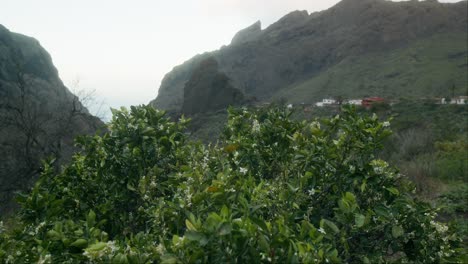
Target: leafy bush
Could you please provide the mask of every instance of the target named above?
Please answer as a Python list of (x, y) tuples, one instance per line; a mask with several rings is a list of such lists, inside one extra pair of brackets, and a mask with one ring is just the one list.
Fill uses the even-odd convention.
[(468, 142), (464, 139), (455, 141), (451, 142), (449, 141), (441, 142), (436, 142), (435, 146), (437, 150), (437, 160), (436, 162), (437, 174), (439, 178), (452, 180), (461, 180), (466, 182), (468, 179)]
[(56, 174), (46, 162), (42, 176), (30, 193), (21, 197), (22, 210), (16, 227), (7, 233), (0, 230), (0, 261), (8, 263), (36, 262), (43, 263), (57, 262), (168, 263), (287, 263), (338, 262), (365, 263), (394, 262), (435, 262), (456, 260), (459, 256), (459, 240), (445, 225), (434, 220), (436, 215), (433, 208), (412, 198), (413, 187), (384, 161), (375, 158), (385, 137), (389, 135), (388, 122), (381, 123), (376, 116), (360, 117), (351, 109), (345, 109), (342, 115), (320, 121), (306, 122), (292, 121), (287, 109), (272, 109), (250, 112), (245, 109), (230, 109), (228, 122), (220, 143), (207, 146), (187, 141), (184, 131), (186, 120), (172, 122), (161, 112), (150, 107), (133, 107), (129, 110), (116, 111), (106, 135), (82, 138), (77, 141), (83, 149), (62, 172)]
[[(456, 185), (438, 197), (437, 202), (440, 208), (440, 212), (439, 217), (442, 217), (444, 219), (450, 220), (450, 223), (455, 230), (459, 237), (463, 238), (464, 245), (463, 245), (466, 249), (468, 246), (468, 218), (467, 220), (468, 209), (466, 205), (466, 201), (468, 200), (468, 186), (465, 184), (456, 183), (458, 184)], [(468, 262), (468, 256), (465, 255), (464, 263)]]

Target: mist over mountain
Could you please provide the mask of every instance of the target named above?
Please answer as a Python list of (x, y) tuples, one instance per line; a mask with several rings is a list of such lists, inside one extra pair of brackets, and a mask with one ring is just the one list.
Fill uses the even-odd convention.
[[(259, 21), (236, 34), (231, 44), (215, 51), (198, 55), (176, 67), (166, 75), (161, 84), (157, 98), (149, 103), (155, 107), (180, 113), (184, 104), (184, 91), (190, 90), (190, 80), (202, 61), (209, 57), (217, 61), (220, 72), (224, 73), (234, 88), (239, 90), (248, 98), (253, 97), (265, 102), (281, 99), (294, 103), (304, 102), (311, 103), (318, 101), (325, 97), (340, 96), (350, 98), (357, 98), (367, 96), (380, 96), (388, 98), (413, 98), (445, 96), (451, 93), (465, 94), (468, 67), (466, 43), (467, 37), (467, 0), (452, 4), (440, 3), (436, 1), (422, 1), (394, 2), (379, 0), (344, 0), (328, 10), (309, 14), (305, 11), (296, 11), (288, 14), (272, 25), (262, 30)], [(450, 87), (455, 87), (454, 91), (449, 91)]]
[(62, 83), (47, 51), (34, 38), (11, 32), (0, 24), (0, 214), (8, 209), (14, 192), (26, 189), (41, 171), (41, 159), (54, 157), (57, 168), (70, 159), (75, 150), (73, 140), (78, 135), (94, 133), (104, 125), (98, 118), (91, 116), (86, 108), (74, 94)]

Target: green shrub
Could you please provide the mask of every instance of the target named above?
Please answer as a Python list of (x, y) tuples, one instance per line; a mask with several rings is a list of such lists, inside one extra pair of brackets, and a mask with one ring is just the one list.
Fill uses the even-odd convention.
[(436, 168), (436, 174), (439, 178), (449, 180), (459, 180), (468, 181), (468, 143), (464, 140), (458, 140), (452, 142), (448, 141), (444, 142), (436, 142), (435, 146), (437, 150), (436, 155), (437, 155)]
[(272, 109), (250, 112), (245, 109), (230, 109), (228, 123), (219, 144), (206, 146), (187, 141), (184, 133), (185, 121), (172, 122), (161, 112), (149, 107), (133, 107), (129, 110), (115, 111), (108, 133), (102, 136), (81, 138), (78, 142), (83, 149), (62, 172), (56, 173), (46, 163), (42, 176), (30, 193), (21, 197), (20, 221), (14, 230), (0, 233), (0, 262), (13, 263), (83, 262), (87, 261), (110, 263), (312, 263), (327, 262), (340, 263), (421, 262), (453, 261), (459, 257), (459, 239), (443, 224), (435, 221), (435, 211), (428, 205), (412, 198), (413, 188), (395, 169), (375, 157), (389, 133), (388, 122), (379, 122), (376, 116), (360, 117), (351, 109), (345, 109), (342, 115), (321, 121), (303, 122), (290, 120), (291, 113), (284, 109)]

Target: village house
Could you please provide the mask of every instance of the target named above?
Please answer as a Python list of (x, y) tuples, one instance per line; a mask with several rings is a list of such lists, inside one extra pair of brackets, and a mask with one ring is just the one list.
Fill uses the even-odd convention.
[(364, 100), (361, 99), (352, 99), (345, 101), (345, 104), (354, 105), (360, 105), (358, 106), (362, 105), (362, 101)]
[(336, 100), (334, 99), (323, 99), (322, 102), (317, 102), (316, 105), (318, 107), (322, 107), (326, 105), (331, 105), (336, 104)]
[(456, 100), (456, 104), (460, 105), (467, 104), (468, 102), (468, 96), (459, 96), (455, 98)]
[(447, 100), (447, 98), (441, 98), (440, 100), (440, 104), (450, 104), (463, 105), (468, 103), (468, 96), (458, 96), (450, 99), (450, 101)]
[(383, 103), (385, 102), (384, 98), (378, 97), (369, 97), (371, 98), (366, 98), (362, 100), (362, 105), (365, 107), (370, 107), (374, 104), (379, 103)]

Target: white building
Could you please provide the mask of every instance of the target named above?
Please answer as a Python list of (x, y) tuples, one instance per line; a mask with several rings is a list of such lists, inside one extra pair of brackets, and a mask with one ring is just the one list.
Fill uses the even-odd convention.
[(451, 97), (450, 101), (447, 101), (446, 98), (442, 98), (440, 103), (443, 104), (450, 104), (463, 105), (468, 103), (468, 96), (460, 96), (452, 98)]
[(351, 99), (347, 101), (346, 100), (346, 104), (353, 105), (362, 105), (362, 99)]
[(323, 99), (323, 104), (335, 104), (336, 102), (336, 100), (332, 99)]
[(454, 98), (456, 102), (457, 105), (461, 105), (466, 104), (468, 103), (468, 96), (461, 96)]
[(326, 105), (329, 105), (336, 104), (336, 100), (332, 99), (323, 99), (322, 102), (317, 102), (315, 105), (318, 107), (322, 107)]

